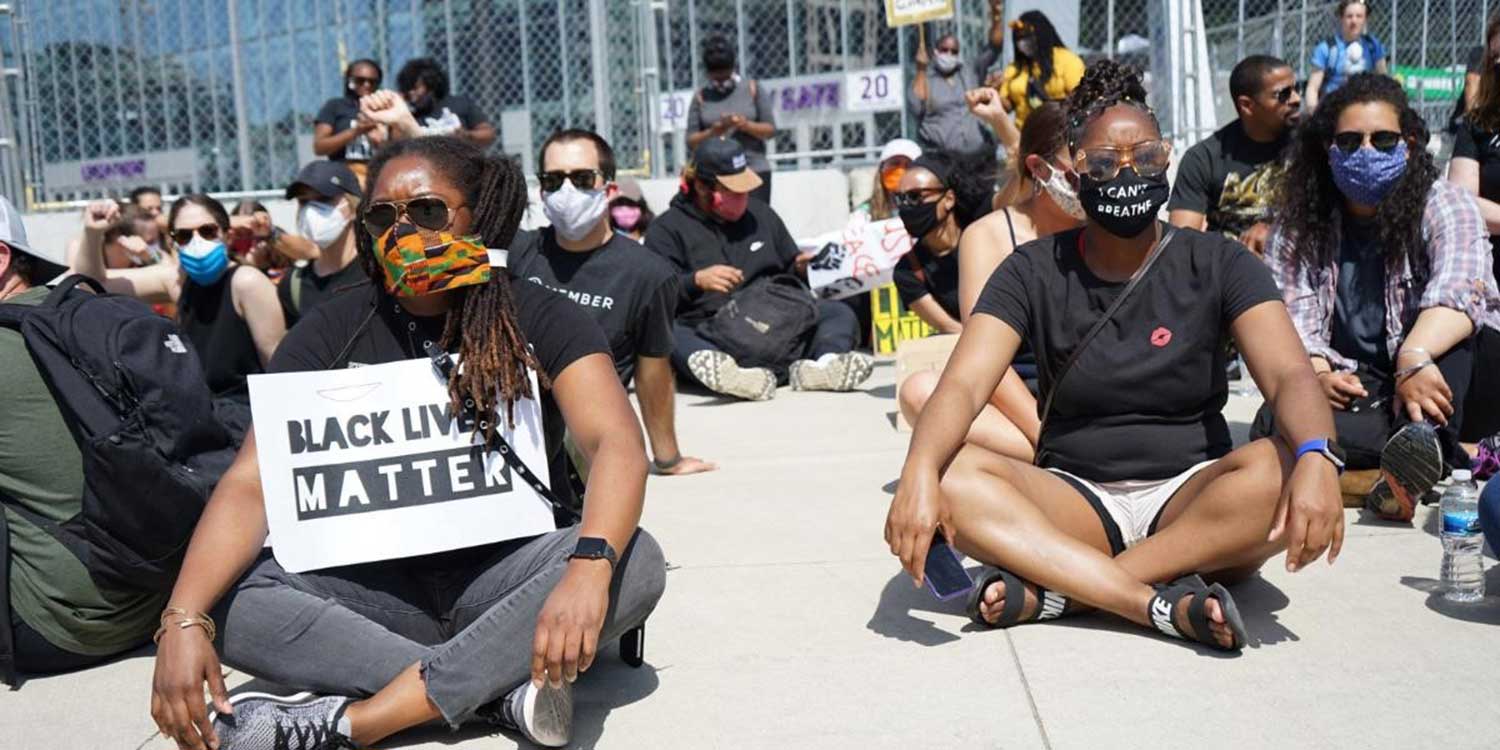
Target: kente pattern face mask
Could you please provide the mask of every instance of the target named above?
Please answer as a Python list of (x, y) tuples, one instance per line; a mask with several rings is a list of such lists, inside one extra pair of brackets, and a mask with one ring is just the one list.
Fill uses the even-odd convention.
[(418, 230), (405, 222), (398, 222), (376, 240), (376, 252), (385, 272), (385, 287), (393, 295), (399, 297), (415, 297), (488, 282), (491, 274), (491, 255), (476, 236), (456, 237), (447, 232), (437, 233), (437, 243), (429, 245)]

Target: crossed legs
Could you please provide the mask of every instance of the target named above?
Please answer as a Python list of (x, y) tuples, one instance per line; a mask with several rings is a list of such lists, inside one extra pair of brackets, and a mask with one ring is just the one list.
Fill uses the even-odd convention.
[[(1262, 440), (1240, 448), (1192, 477), (1173, 497), (1162, 513), (1158, 532), (1116, 557), (1111, 557), (1103, 525), (1084, 497), (1052, 473), (970, 445), (963, 448), (950, 466), (940, 486), (949, 509), (957, 547), (966, 554), (1078, 601), (1150, 628), (1148, 609), (1154, 585), (1192, 572), (1231, 580), (1249, 575), (1284, 546), (1267, 540), (1281, 489), (1292, 468), (1292, 457), (1271, 440)], [(1215, 638), (1226, 645), (1230, 635), (1216, 601), (1206, 604)], [(999, 614), (1003, 595), (998, 586), (984, 593), (982, 611), (988, 620)]]
[[(1008, 369), (1004, 378), (971, 426), (964, 441), (994, 453), (1028, 462), (1032, 459), (1040, 424), (1037, 414), (1037, 402), (1014, 369)], [(938, 371), (925, 371), (912, 374), (903, 381), (898, 396), (899, 407), (908, 424), (915, 425), (918, 417), (936, 388), (940, 375)]]

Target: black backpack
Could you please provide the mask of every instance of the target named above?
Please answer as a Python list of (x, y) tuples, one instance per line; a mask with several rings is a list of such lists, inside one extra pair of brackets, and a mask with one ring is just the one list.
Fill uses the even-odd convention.
[(741, 367), (767, 367), (784, 380), (791, 363), (801, 357), (816, 326), (818, 314), (816, 304), (807, 286), (794, 276), (780, 274), (759, 279), (733, 294), (728, 302), (698, 328), (700, 335), (734, 358)]
[[(60, 524), (33, 514), (0, 492), (0, 502), (53, 536), (86, 566), (96, 583), (123, 591), (168, 591), (173, 586), (194, 527), (215, 485), (233, 459), (236, 449), (226, 428), (214, 418), (212, 400), (199, 359), (172, 322), (131, 297), (108, 293), (92, 278), (74, 274), (62, 282), (40, 305), (0, 304), (0, 326), (17, 329), (81, 451), (85, 483), (80, 514)], [(93, 288), (94, 295), (75, 288), (82, 284)]]

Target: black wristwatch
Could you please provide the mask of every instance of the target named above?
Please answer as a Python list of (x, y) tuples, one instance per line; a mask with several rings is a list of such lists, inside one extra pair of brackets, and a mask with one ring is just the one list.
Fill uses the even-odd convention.
[(585, 559), (592, 560), (603, 559), (608, 561), (613, 569), (618, 563), (617, 553), (605, 539), (593, 537), (580, 537), (574, 551), (570, 554), (568, 559)]

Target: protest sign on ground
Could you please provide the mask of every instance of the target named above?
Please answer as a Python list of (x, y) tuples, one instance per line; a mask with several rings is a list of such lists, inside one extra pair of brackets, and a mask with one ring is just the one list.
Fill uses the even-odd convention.
[[(274, 554), (282, 566), (292, 572), (420, 555), (540, 534), (556, 528), (551, 506), (509, 469), (499, 452), (485, 453), (477, 443), (471, 418), (452, 413), (447, 388), (427, 358), (350, 369), (250, 376), (249, 383), (266, 512)], [(501, 434), (528, 468), (544, 483), (549, 481), (540, 407), (534, 399), (516, 403), (513, 429), (502, 418)]]
[(797, 242), (800, 249), (816, 253), (808, 268), (809, 285), (820, 299), (841, 299), (871, 290), (891, 281), (893, 268), (915, 244), (897, 217), (881, 221), (850, 225), (844, 229)]

